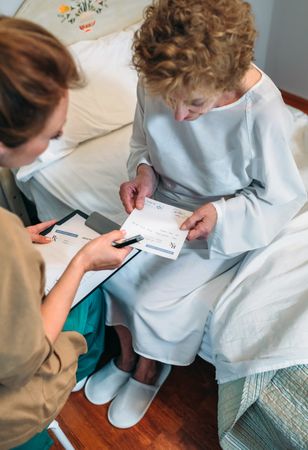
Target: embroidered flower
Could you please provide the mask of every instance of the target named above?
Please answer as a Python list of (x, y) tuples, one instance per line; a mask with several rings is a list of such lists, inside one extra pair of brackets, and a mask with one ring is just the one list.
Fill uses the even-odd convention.
[(107, 0), (71, 0), (71, 5), (62, 4), (58, 8), (58, 17), (60, 18), (62, 23), (66, 21), (72, 24), (78, 19), (86, 13), (101, 14), (103, 10), (103, 8), (107, 7)]
[(70, 12), (71, 11), (71, 7), (67, 5), (60, 5), (58, 9), (58, 12), (61, 14), (66, 14)]

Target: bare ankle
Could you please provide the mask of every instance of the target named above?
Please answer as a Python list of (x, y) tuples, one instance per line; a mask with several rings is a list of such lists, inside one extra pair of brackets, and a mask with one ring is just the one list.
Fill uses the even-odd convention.
[(135, 379), (140, 382), (145, 384), (154, 385), (157, 380), (158, 377), (161, 369), (161, 364), (157, 361), (151, 361), (147, 366), (141, 365), (138, 364), (136, 369), (134, 373), (134, 379)]
[(126, 372), (130, 372), (134, 370), (136, 366), (137, 356), (135, 355), (133, 355), (129, 357), (124, 358), (122, 357), (124, 356), (120, 355), (116, 358), (115, 362), (117, 367), (121, 370)]

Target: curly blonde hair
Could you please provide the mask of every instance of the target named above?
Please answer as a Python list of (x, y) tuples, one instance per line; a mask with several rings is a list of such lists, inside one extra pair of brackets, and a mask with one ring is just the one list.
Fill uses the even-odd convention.
[(238, 88), (253, 59), (256, 32), (254, 22), (249, 3), (239, 0), (154, 0), (152, 5), (146, 8), (144, 15), (144, 21), (141, 27), (135, 34), (133, 46), (133, 63), (149, 91), (155, 95), (161, 95), (165, 98), (184, 89), (189, 93), (201, 88), (205, 89), (208, 94), (219, 92), (231, 91)]

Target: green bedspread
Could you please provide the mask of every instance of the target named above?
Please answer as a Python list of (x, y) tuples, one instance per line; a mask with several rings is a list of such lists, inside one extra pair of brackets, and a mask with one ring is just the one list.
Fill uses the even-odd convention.
[(262, 373), (219, 385), (218, 421), (220, 444), (224, 450), (239, 449), (244, 450), (287, 450), (298, 449), (303, 450), (308, 449), (308, 365), (299, 365), (274, 371)]

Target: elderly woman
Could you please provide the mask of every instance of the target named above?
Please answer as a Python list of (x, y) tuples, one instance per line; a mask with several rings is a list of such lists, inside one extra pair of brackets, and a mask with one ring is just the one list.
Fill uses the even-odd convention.
[[(113, 240), (123, 237), (123, 233), (116, 231), (100, 237), (87, 244), (72, 260), (60, 280), (48, 295), (44, 297), (44, 265), (40, 254), (34, 249), (29, 235), (19, 219), (9, 212), (0, 207), (0, 232), (1, 236), (0, 255), (0, 300), (1, 304), (0, 325), (0, 449), (7, 449), (22, 444), (21, 449), (49, 448), (47, 443), (33, 439), (28, 444), (22, 445), (47, 426), (58, 414), (76, 382), (76, 369), (79, 355), (87, 351), (85, 338), (77, 332), (61, 332), (81, 279), (87, 271), (113, 268), (119, 266), (130, 249), (114, 249), (111, 244)], [(79, 75), (70, 54), (59, 41), (41, 27), (26, 21), (0, 17), (0, 166), (10, 168), (30, 163), (45, 150), (50, 140), (60, 135), (66, 116), (68, 100), (68, 88), (79, 84)]]
[(291, 119), (278, 90), (270, 78), (252, 63), (256, 32), (249, 4), (241, 0), (158, 0), (146, 9), (144, 22), (135, 37), (133, 62), (139, 74), (138, 99), (128, 164), (130, 180), (121, 186), (120, 196), (128, 214), (135, 208), (142, 209), (145, 197), (153, 197), (159, 201), (193, 211), (191, 216), (180, 227), (189, 231), (187, 243), (176, 262), (144, 253), (105, 286), (108, 300), (107, 324), (115, 326), (121, 345), (121, 355), (92, 376), (86, 386), (86, 395), (94, 404), (106, 403), (115, 397), (109, 408), (108, 417), (111, 423), (120, 428), (130, 427), (141, 419), (170, 371), (170, 365), (188, 365), (193, 361), (199, 349), (209, 315), (223, 287), (219, 277), (240, 263), (248, 252), (268, 245), (305, 203), (306, 194), (289, 147)]

